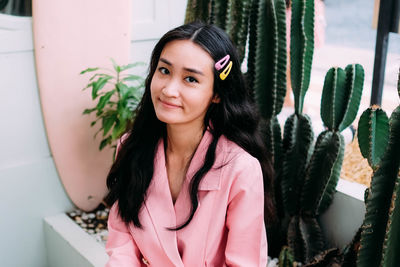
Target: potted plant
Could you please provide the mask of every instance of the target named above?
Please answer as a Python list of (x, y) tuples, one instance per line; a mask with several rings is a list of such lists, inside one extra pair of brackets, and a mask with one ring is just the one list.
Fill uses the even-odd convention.
[(97, 101), (96, 107), (85, 109), (82, 114), (91, 114), (95, 111), (96, 119), (91, 122), (91, 128), (100, 121), (101, 125), (95, 136), (102, 132), (102, 139), (99, 145), (99, 151), (107, 146), (111, 146), (114, 150), (114, 156), (115, 158), (116, 146), (115, 141), (119, 139), (133, 123), (135, 116), (135, 110), (141, 99), (144, 89), (144, 77), (127, 72), (133, 68), (145, 65), (140, 62), (121, 66), (117, 64), (112, 59), (113, 69), (95, 68), (87, 68), (79, 74), (92, 73), (92, 75), (89, 79), (89, 84), (83, 90), (91, 88), (91, 94), (93, 101)]

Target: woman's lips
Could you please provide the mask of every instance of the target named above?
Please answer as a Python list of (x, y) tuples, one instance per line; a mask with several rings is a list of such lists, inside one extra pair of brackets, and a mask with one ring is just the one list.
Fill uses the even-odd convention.
[(180, 106), (166, 101), (159, 99), (159, 100), (163, 105), (164, 106), (168, 108), (180, 108)]

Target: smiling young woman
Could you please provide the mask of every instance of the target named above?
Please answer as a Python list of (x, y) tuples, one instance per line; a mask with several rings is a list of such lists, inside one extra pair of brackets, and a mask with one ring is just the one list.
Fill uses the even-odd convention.
[(268, 223), (274, 217), (271, 192), (272, 168), (269, 154), (265, 149), (259, 133), (258, 122), (259, 118), (244, 82), (235, 48), (225, 33), (217, 27), (200, 23), (191, 23), (171, 30), (160, 39), (153, 50), (144, 96), (138, 108), (134, 125), (121, 142), (116, 160), (109, 173), (107, 183), (110, 191), (108, 196), (109, 204), (113, 205), (108, 219), (109, 236), (106, 248), (110, 258), (108, 266), (266, 266), (267, 246), (264, 220)]

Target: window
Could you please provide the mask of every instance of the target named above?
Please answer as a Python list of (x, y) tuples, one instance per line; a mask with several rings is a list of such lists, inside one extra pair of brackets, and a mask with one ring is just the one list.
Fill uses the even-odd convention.
[(32, 16), (32, 1), (30, 0), (0, 0), (0, 13), (5, 14), (17, 16)]

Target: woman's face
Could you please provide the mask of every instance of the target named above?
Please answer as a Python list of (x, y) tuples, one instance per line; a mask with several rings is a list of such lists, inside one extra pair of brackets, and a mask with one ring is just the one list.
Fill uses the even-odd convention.
[(213, 68), (214, 62), (210, 55), (198, 45), (189, 40), (175, 40), (166, 44), (162, 52), (150, 86), (152, 100), (157, 118), (161, 121), (167, 124), (172, 125), (202, 126), (204, 117), (209, 106), (213, 102), (218, 102), (218, 98), (214, 96), (213, 89), (214, 79)]

